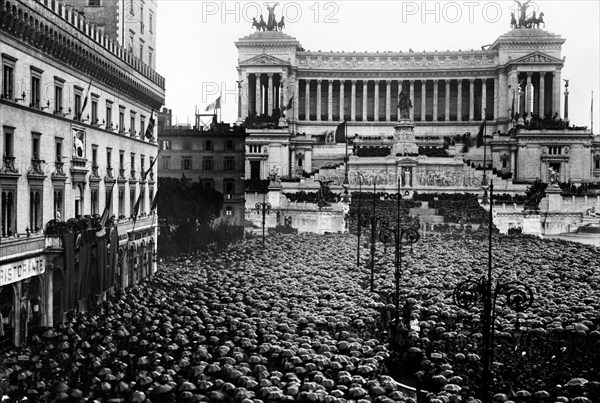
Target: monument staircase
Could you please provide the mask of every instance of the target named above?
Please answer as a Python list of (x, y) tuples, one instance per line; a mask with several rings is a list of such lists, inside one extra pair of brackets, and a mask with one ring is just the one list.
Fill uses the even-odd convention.
[(421, 207), (412, 208), (408, 211), (411, 216), (418, 217), (421, 224), (425, 224), (426, 223), (431, 225), (440, 224), (444, 224), (445, 221), (443, 216), (439, 214), (437, 209), (430, 208), (428, 202), (422, 202)]

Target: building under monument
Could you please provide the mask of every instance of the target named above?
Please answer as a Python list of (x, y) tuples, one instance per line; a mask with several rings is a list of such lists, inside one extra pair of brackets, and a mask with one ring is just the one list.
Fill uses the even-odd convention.
[[(566, 60), (561, 51), (565, 38), (530, 24), (519, 28), (515, 27), (482, 50), (426, 52), (329, 52), (304, 50), (299, 40), (281, 31), (260, 30), (238, 40), (240, 95), (238, 121), (246, 125), (248, 136), (246, 143), (246, 178), (265, 179), (276, 170), (290, 189), (317, 188), (312, 179), (327, 178), (340, 185), (347, 176), (351, 186), (356, 186), (359, 173), (367, 182), (395, 189), (398, 179), (403, 187), (421, 191), (462, 191), (466, 188), (480, 189), (485, 147), (487, 152), (487, 166), (497, 174), (497, 184), (506, 191), (523, 192), (525, 184), (538, 179), (546, 182), (549, 168), (559, 172), (559, 181), (579, 184), (600, 182), (600, 136), (593, 136), (588, 128), (571, 126), (566, 112), (561, 73)], [(414, 134), (420, 150), (446, 149), (447, 158), (431, 152), (399, 156), (391, 154), (398, 115), (398, 97), (403, 90), (412, 102), (409, 117), (414, 124)], [(336, 142), (335, 129), (342, 121), (346, 121), (350, 156), (345, 167), (346, 143)], [(484, 120), (486, 124), (486, 146), (479, 148), (462, 145), (474, 139)], [(377, 148), (388, 148), (390, 152), (374, 153)], [(359, 152), (362, 147), (372, 151)]]

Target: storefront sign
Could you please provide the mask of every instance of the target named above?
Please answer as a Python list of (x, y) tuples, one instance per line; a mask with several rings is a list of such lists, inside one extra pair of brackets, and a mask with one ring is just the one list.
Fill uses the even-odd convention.
[(22, 280), (42, 274), (45, 272), (45, 260), (43, 257), (39, 258), (32, 258), (18, 262), (13, 263), (0, 266), (0, 286), (18, 282)]

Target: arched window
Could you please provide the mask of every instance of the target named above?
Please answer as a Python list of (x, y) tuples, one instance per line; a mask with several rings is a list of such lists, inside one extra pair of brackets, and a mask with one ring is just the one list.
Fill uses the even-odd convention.
[(2, 237), (12, 236), (16, 231), (16, 224), (15, 197), (15, 193), (13, 189), (9, 190), (2, 190)]
[(35, 189), (30, 191), (30, 201), (29, 228), (32, 232), (36, 232), (42, 228), (42, 211), (41, 194), (41, 190)]
[(81, 217), (84, 213), (84, 194), (83, 187), (80, 183), (76, 188), (75, 195), (75, 217), (77, 218)]

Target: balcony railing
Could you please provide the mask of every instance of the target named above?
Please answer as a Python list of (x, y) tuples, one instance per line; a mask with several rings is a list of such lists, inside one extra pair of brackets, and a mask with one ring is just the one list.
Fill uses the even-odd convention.
[(56, 176), (66, 176), (66, 174), (64, 172), (64, 163), (62, 162), (57, 161), (56, 163), (55, 161), (55, 171), (53, 175)]
[(96, 178), (100, 178), (99, 173), (99, 166), (94, 164), (93, 166), (92, 164), (92, 172), (91, 177)]
[(125, 170), (124, 168), (120, 168), (119, 171), (119, 175), (118, 179), (122, 180), (126, 180), (125, 175)]
[(31, 167), (29, 171), (30, 174), (39, 175), (44, 175), (43, 169), (42, 166), (45, 162), (44, 160), (35, 159), (31, 159)]
[(136, 178), (136, 172), (135, 170), (131, 170), (130, 173), (130, 178), (131, 180), (135, 180)]
[(110, 179), (114, 179), (113, 174), (113, 168), (111, 167), (107, 167), (106, 170), (106, 174), (105, 178)]
[(2, 171), (5, 173), (11, 173), (18, 174), (18, 170), (16, 168), (15, 161), (15, 157), (13, 156), (3, 156), (3, 167)]

